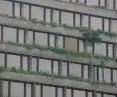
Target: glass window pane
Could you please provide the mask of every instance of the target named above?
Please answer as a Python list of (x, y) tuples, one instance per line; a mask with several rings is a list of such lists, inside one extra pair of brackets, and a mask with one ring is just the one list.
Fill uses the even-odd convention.
[(57, 10), (53, 10), (53, 22), (57, 23), (58, 25), (59, 23), (59, 11)]
[(24, 92), (24, 85), (25, 84), (21, 83), (12, 82), (11, 85), (11, 97), (23, 97), (24, 95), (23, 96)]
[(4, 1), (1, 0), (0, 5), (0, 14), (6, 14), (12, 16), (12, 2), (5, 1), (3, 0)]
[(88, 21), (88, 16), (83, 16), (83, 27), (88, 27), (89, 26)]
[(15, 3), (15, 16), (20, 17), (20, 3)]
[(15, 67), (16, 69), (20, 69), (20, 56), (8, 54), (7, 59), (8, 57), (7, 62), (7, 64), (8, 68), (12, 68)]
[(58, 38), (57, 47), (62, 48), (63, 48), (63, 37), (62, 36), (58, 36)]
[(24, 30), (19, 30), (19, 43), (24, 43)]
[(90, 6), (98, 6), (98, 0), (87, 0), (87, 5)]
[(36, 97), (40, 97), (40, 85), (36, 85)]
[(104, 78), (107, 83), (110, 83), (111, 81), (111, 76), (110, 78), (111, 72), (110, 74), (110, 69), (106, 69), (105, 67), (104, 72)]
[(16, 42), (16, 29), (14, 28), (4, 27), (4, 39), (3, 37), (4, 41), (11, 41)]
[(117, 70), (113, 70), (113, 81), (117, 83)]
[(104, 31), (109, 31), (109, 20), (108, 19), (104, 19)]
[(103, 7), (104, 7), (105, 3), (105, 0), (100, 0), (100, 6)]
[(117, 34), (117, 20), (112, 20), (112, 26), (111, 24), (112, 30), (112, 32), (116, 32)]
[(27, 43), (33, 43), (33, 32), (31, 31), (27, 31)]
[(24, 18), (29, 19), (29, 5), (23, 5), (23, 17), (26, 17)]
[(51, 35), (51, 33), (49, 37), (50, 37), (49, 44), (50, 42), (50, 46), (54, 47), (55, 45), (55, 35)]
[(109, 9), (113, 9), (113, 3), (114, 5), (113, 0), (108, 0), (108, 7)]
[(4, 97), (8, 97), (8, 82), (7, 81), (3, 81), (3, 95)]
[(66, 12), (62, 12), (62, 24), (74, 25), (73, 24), (73, 14), (71, 13)]
[(79, 40), (79, 52), (84, 52), (84, 41), (83, 40)]
[[(100, 18), (95, 17), (91, 17), (91, 28), (96, 29), (102, 29), (102, 19)], [(95, 0), (93, 0), (93, 1), (94, 1)]]
[(106, 56), (106, 44), (105, 43), (101, 43), (101, 44), (96, 43), (95, 46), (95, 54), (104, 55)]
[(32, 14), (30, 15), (32, 15), (32, 19), (43, 20), (43, 8), (32, 6), (32, 11), (31, 9)]
[(39, 61), (39, 69), (40, 71), (44, 71), (51, 72), (51, 60), (41, 59)]
[(46, 9), (46, 22), (50, 22), (50, 9)]
[(108, 47), (108, 55), (111, 57), (113, 57), (113, 48), (112, 44), (109, 44)]
[(65, 48), (70, 50), (77, 51), (77, 39), (66, 37), (65, 38)]
[(80, 26), (80, 16), (81, 15), (77, 14), (76, 15), (75, 21), (76, 20), (75, 22), (76, 26), (80, 27), (78, 26)]
[(43, 97), (55, 97), (55, 88), (54, 87), (44, 86), (43, 89)]
[(37, 58), (32, 58), (32, 71), (37, 71)]
[(54, 68), (53, 72), (57, 74), (58, 74), (58, 61), (53, 61), (54, 67)]
[(62, 75), (68, 76), (67, 75), (67, 62), (63, 62), (62, 65)]
[(26, 84), (26, 97), (31, 97), (31, 84)]
[(5, 64), (5, 57), (4, 53), (0, 53), (0, 66), (4, 66)]
[(83, 91), (74, 90), (74, 97), (86, 97), (85, 94), (85, 92)]
[(28, 70), (28, 57), (23, 56), (23, 70)]
[(69, 67), (71, 76), (72, 74), (76, 76), (81, 77), (81, 65), (80, 64), (70, 63)]
[(35, 33), (35, 43), (40, 45), (47, 46), (47, 34), (41, 33), (37, 33), (39, 32)]

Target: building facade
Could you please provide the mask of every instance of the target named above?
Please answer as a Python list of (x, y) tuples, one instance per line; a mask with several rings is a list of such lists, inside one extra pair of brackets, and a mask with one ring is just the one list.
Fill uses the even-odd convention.
[[(117, 97), (117, 47), (117, 0), (0, 0), (0, 72), (0, 96), (3, 97)], [(83, 36), (84, 33), (88, 33), (88, 36)], [(93, 34), (91, 33), (101, 33), (99, 34)], [(94, 41), (97, 39), (98, 37), (98, 41)]]

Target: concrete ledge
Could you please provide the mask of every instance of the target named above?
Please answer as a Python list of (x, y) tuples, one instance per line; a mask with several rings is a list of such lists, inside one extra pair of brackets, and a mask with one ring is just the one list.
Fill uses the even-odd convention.
[[(25, 0), (25, 2), (29, 2), (29, 3), (41, 5), (50, 7), (58, 9), (61, 9), (69, 11), (81, 12), (81, 13), (93, 15), (95, 16), (96, 15), (101, 17), (101, 16), (110, 18), (114, 18), (117, 19), (117, 12), (115, 11), (105, 9), (92, 7), (88, 6), (79, 5), (75, 4), (72, 4), (64, 2), (60, 2), (53, 0)], [(17, 0), (15, 1), (20, 1), (24, 2), (24, 0)]]
[(91, 91), (95, 90), (99, 92), (102, 91), (100, 92), (115, 94), (117, 93), (117, 87), (115, 86), (108, 85), (98, 84), (92, 84), (87, 82), (75, 81), (66, 79), (52, 78), (44, 76), (39, 76), (27, 74), (23, 74), (10, 72), (1, 72), (0, 75), (0, 79), (10, 80), (23, 81), (30, 82), (34, 82), (42, 84), (45, 84), (57, 86), (63, 86), (73, 88), (81, 89), (88, 90), (86, 89), (91, 90), (93, 90)]
[[(4, 52), (8, 53), (6, 52), (11, 53), (17, 54), (21, 55), (19, 54), (29, 55), (41, 57), (48, 58), (56, 59), (60, 60), (64, 60), (72, 62), (79, 62), (88, 64), (89, 62), (89, 58), (87, 57), (77, 57), (69, 55), (62, 54), (58, 54), (48, 50), (42, 50), (36, 49), (28, 50), (22, 47), (18, 46), (14, 46), (6, 44), (0, 44), (0, 52)], [(105, 65), (104, 66), (113, 68), (117, 68), (117, 62), (109, 60), (105, 60)], [(97, 65), (99, 65), (101, 61), (101, 60), (94, 58), (92, 60), (92, 64)]]
[[(42, 31), (50, 33), (59, 34), (70, 36), (77, 37), (82, 37), (82, 35), (78, 30), (72, 29), (72, 30), (67, 28), (61, 27), (53, 27), (50, 25), (42, 25), (38, 23), (39, 24), (30, 23), (32, 22), (22, 20), (14, 19), (6, 17), (0, 16), (0, 24), (13, 27), (17, 27), (22, 28), (29, 29), (37, 31)], [(112, 37), (108, 37), (104, 35), (99, 36), (104, 40), (102, 41), (105, 41), (110, 42), (117, 43), (117, 37), (113, 37), (112, 39)]]

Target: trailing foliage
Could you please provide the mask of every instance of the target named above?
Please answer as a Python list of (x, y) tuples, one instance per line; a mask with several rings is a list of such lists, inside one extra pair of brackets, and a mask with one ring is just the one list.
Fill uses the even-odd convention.
[(112, 58), (114, 57), (112, 57), (99, 55), (92, 55), (91, 53), (81, 52), (77, 52), (69, 50), (63, 48), (49, 47), (35, 44), (23, 44), (15, 42), (7, 41), (9, 42), (0, 42), (0, 44), (8, 44), (12, 45), (19, 46), (23, 47), (29, 50), (33, 49), (46, 50), (52, 51), (52, 52), (60, 54), (64, 54), (73, 56), (78, 57), (92, 58), (91, 57), (101, 60), (102, 59), (107, 60), (111, 60), (116, 62), (117, 61), (117, 57)]
[(52, 52), (60, 54), (64, 54), (73, 56), (78, 57), (92, 58), (91, 57), (101, 60), (102, 59), (107, 60), (111, 60), (116, 62), (117, 61), (117, 57), (112, 58), (114, 57), (112, 57), (99, 55), (92, 55), (91, 53), (81, 52), (77, 52), (69, 50), (63, 48), (49, 47), (35, 44), (23, 44), (15, 42), (7, 41), (9, 42), (0, 42), (0, 44), (8, 44), (12, 45), (19, 46), (23, 47), (29, 50), (33, 49), (46, 50), (52, 51)]
[(114, 85), (115, 87), (116, 83), (115, 82), (111, 83), (105, 83), (100, 81), (96, 81), (88, 79), (84, 79), (73, 74), (71, 74), (68, 76), (63, 75), (59, 75), (55, 73), (51, 73), (47, 71), (41, 71), (37, 72), (33, 71), (29, 71), (18, 69), (17, 69), (14, 67), (13, 67), (9, 69), (5, 69), (4, 67), (0, 66), (0, 72), (5, 72), (5, 71), (18, 73), (29, 74), (40, 76), (46, 76), (54, 78), (67, 79), (71, 80), (80, 81), (87, 82), (93, 84), (99, 84), (110, 85)]
[[(99, 29), (96, 30), (87, 28), (88, 27), (76, 27), (66, 24), (62, 24), (60, 25), (54, 22), (50, 22), (50, 23), (44, 21), (40, 21), (36, 19), (33, 19), (29, 20), (24, 17), (8, 16), (10, 15), (6, 14), (0, 14), (0, 16), (11, 18), (22, 20), (34, 23), (35, 24), (39, 23), (43, 25), (51, 25), (53, 27), (65, 27), (63, 28), (72, 29), (70, 30), (74, 29), (77, 30), (82, 33), (82, 32), (86, 32), (93, 33), (91, 32), (100, 33), (101, 36), (101, 34), (109, 37), (117, 37), (117, 33), (113, 32), (109, 32), (103, 31)], [(99, 38), (98, 41), (100, 40)], [(89, 40), (90, 40), (90, 39), (89, 38)], [(93, 38), (93, 40), (94, 40), (94, 39)], [(96, 41), (97, 43), (97, 40)]]

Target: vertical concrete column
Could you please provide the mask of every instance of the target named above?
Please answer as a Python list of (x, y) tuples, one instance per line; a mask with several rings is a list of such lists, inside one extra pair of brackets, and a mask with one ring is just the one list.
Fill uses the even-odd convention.
[(113, 44), (113, 57), (117, 56), (117, 44)]
[(28, 70), (29, 72), (32, 68), (32, 56), (30, 56), (32, 55), (28, 56)]
[(67, 88), (65, 86), (63, 89), (63, 97), (67, 97)]
[(31, 95), (33, 96), (30, 97), (36, 97), (36, 83), (33, 83), (32, 86), (32, 91)]
[(58, 35), (56, 33), (55, 38), (55, 47), (59, 47), (58, 39)]
[(0, 97), (3, 97), (3, 82), (4, 81), (0, 80)]
[(84, 52), (88, 52), (88, 41), (86, 39), (84, 42)]
[(61, 59), (58, 63), (58, 75), (61, 75), (62, 73), (62, 69), (63, 61)]
[(24, 32), (24, 43), (27, 43), (28, 37), (28, 30), (25, 29)]

